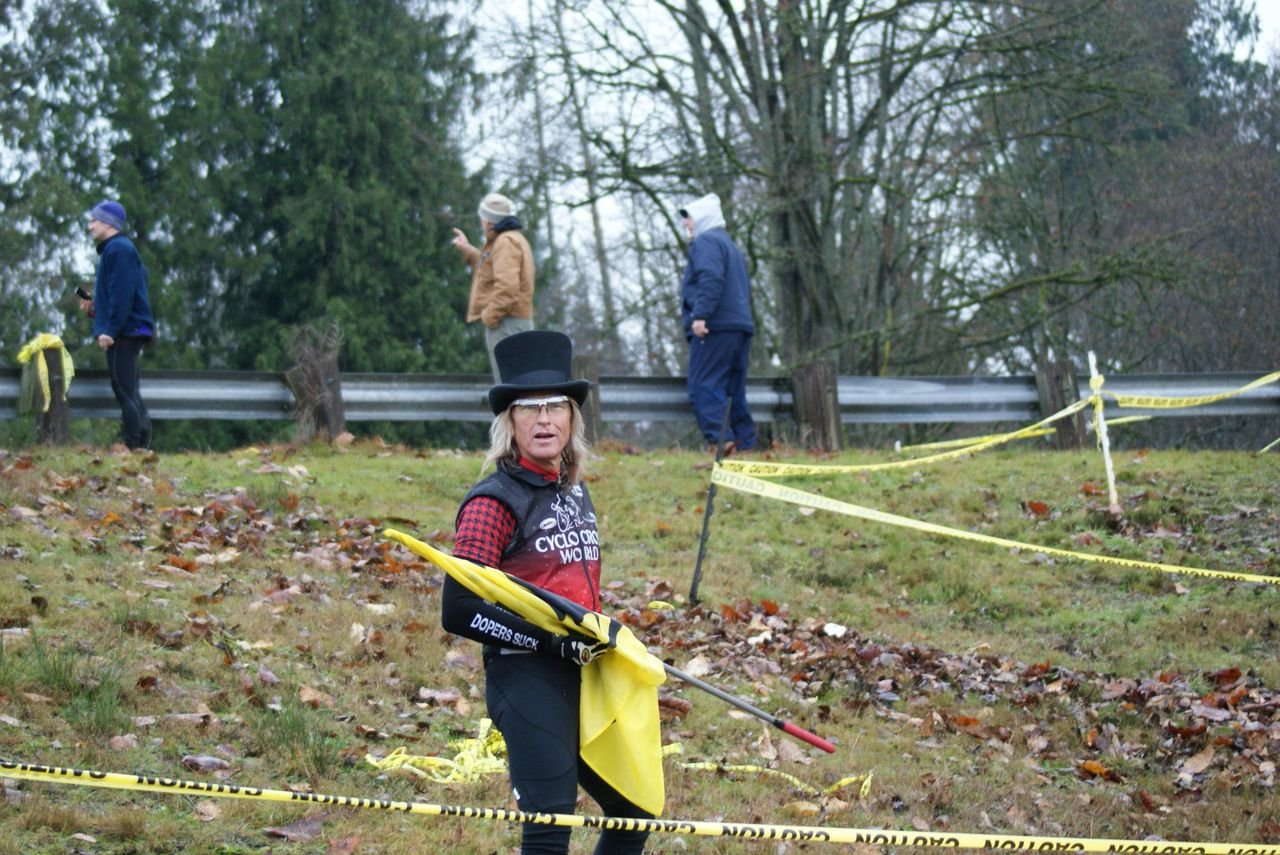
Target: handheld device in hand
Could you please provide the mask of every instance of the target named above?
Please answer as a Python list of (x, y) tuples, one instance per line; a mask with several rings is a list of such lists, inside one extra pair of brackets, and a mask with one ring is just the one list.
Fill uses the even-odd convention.
[(82, 299), (87, 300), (91, 300), (93, 299), (92, 295), (87, 292), (83, 287), (77, 286), (75, 289), (75, 293)]

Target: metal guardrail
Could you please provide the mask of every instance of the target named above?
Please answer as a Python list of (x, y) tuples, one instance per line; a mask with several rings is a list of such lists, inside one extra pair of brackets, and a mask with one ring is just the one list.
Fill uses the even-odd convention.
[[(1034, 377), (878, 377), (840, 376), (837, 391), (843, 424), (884, 424), (1034, 422), (1049, 414), (1041, 414)], [(280, 373), (221, 371), (151, 370), (143, 373), (142, 391), (153, 419), (201, 419), (276, 420), (292, 418), (294, 399)], [(347, 421), (490, 421), (486, 395), (492, 379), (483, 375), (343, 374), (340, 382)], [(604, 376), (599, 381), (600, 416), (605, 423), (678, 422), (691, 419), (684, 378)], [(1177, 397), (1209, 395), (1239, 389), (1262, 374), (1235, 372), (1208, 374), (1107, 375), (1104, 389), (1115, 393)], [(1280, 384), (1273, 383), (1222, 401), (1193, 408), (1151, 410), (1121, 409), (1108, 400), (1107, 415), (1216, 416), (1280, 416)], [(119, 409), (104, 371), (81, 371), (74, 378), (68, 399), (70, 417), (118, 419)], [(753, 417), (760, 422), (790, 421), (794, 403), (787, 378), (750, 378), (747, 395)], [(0, 419), (16, 418), (20, 371), (0, 369)], [(1080, 377), (1081, 397), (1089, 395), (1088, 377)]]
[[(876, 377), (844, 376), (838, 377), (838, 397), (843, 424), (1034, 422), (1053, 414), (1041, 412), (1034, 376), (1007, 377), (957, 376), (917, 377)], [(1106, 375), (1103, 390), (1118, 394), (1169, 397), (1193, 397), (1211, 395), (1239, 389), (1264, 374), (1233, 372), (1205, 374), (1158, 374)], [(1280, 415), (1280, 384), (1269, 384), (1223, 401), (1197, 407), (1170, 409), (1119, 408), (1114, 401), (1105, 400), (1105, 415), (1214, 416), (1238, 415), (1251, 416)], [(1077, 377), (1081, 400), (1090, 396), (1089, 376)]]

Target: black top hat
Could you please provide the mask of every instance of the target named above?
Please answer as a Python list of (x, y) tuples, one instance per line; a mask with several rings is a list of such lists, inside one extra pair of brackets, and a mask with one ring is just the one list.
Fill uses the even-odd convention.
[(590, 389), (590, 382), (584, 379), (577, 380), (571, 379), (572, 346), (569, 337), (558, 331), (534, 330), (514, 334), (499, 341), (493, 350), (502, 382), (489, 389), (488, 396), (494, 415), (502, 413), (521, 395), (534, 391), (562, 392), (583, 406)]

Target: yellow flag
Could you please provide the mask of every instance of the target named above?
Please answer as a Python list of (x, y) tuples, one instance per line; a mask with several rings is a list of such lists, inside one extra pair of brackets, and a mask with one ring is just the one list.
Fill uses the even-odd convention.
[(656, 687), (666, 681), (663, 663), (650, 654), (629, 628), (610, 618), (551, 593), (521, 582), (501, 571), (449, 555), (402, 532), (387, 528), (383, 533), (439, 567), (478, 596), (506, 608), (545, 630), (558, 633), (575, 632), (609, 643), (613, 649), (582, 667), (580, 710), (580, 751), (583, 759), (603, 779), (634, 804), (656, 816), (662, 813), (665, 799)]

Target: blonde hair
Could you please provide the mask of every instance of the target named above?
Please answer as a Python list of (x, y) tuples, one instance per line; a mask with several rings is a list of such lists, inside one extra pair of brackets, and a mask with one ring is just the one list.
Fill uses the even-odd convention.
[[(577, 484), (584, 474), (584, 464), (590, 452), (590, 446), (586, 438), (584, 422), (577, 402), (570, 398), (571, 412), (571, 425), (570, 440), (561, 453), (560, 477), (563, 483)], [(481, 466), (481, 472), (501, 461), (517, 463), (521, 455), (516, 444), (512, 411), (509, 407), (494, 418), (489, 428), (490, 446)]]

